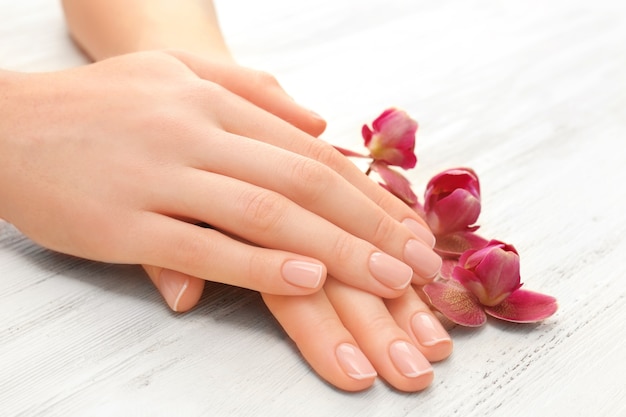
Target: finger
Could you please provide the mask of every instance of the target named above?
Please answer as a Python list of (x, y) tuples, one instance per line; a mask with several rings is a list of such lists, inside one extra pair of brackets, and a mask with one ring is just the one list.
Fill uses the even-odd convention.
[(294, 297), (263, 294), (263, 299), (271, 312), (297, 346), (305, 359), (320, 376), (338, 388), (349, 391), (357, 391), (365, 389), (372, 385), (376, 376), (376, 371), (360, 349), (354, 339), (341, 322), (322, 290), (314, 294)]
[[(317, 160), (332, 168), (357, 187), (371, 199), (382, 207), (393, 217), (398, 220), (411, 219), (427, 229), (426, 223), (415, 212), (399, 199), (372, 181), (352, 163), (327, 143), (314, 138), (319, 134), (294, 122), (287, 134), (281, 123), (289, 125), (270, 110), (264, 115), (263, 119), (241, 117), (241, 103), (232, 102), (221, 102), (221, 120), (225, 128), (231, 132), (245, 136), (247, 132), (255, 131), (255, 138)], [(169, 52), (179, 59), (201, 78), (218, 83), (222, 82), (224, 87), (241, 97), (247, 98), (244, 91), (249, 84), (245, 82), (235, 81), (245, 79), (234, 74), (232, 68), (213, 64), (191, 54), (178, 51)], [(262, 108), (263, 94), (251, 96), (249, 101)], [(261, 73), (260, 78), (267, 77)], [(287, 116), (286, 121), (292, 120)], [(273, 84), (272, 80), (266, 84)]]
[(320, 162), (328, 166), (337, 172), (389, 213), (393, 217), (400, 220), (411, 219), (426, 228), (426, 223), (407, 205), (377, 184), (362, 172), (349, 160), (328, 143), (320, 140), (288, 124), (269, 113), (258, 112), (252, 117), (241, 118), (242, 111), (252, 115), (253, 108), (246, 109), (235, 99), (223, 101), (218, 112), (218, 117), (224, 129), (232, 133), (244, 136), (253, 131), (255, 139), (289, 150)]
[(230, 64), (205, 60), (195, 55), (180, 51), (168, 51), (183, 62), (196, 74), (201, 78), (219, 84), (236, 95), (241, 97), (301, 130), (315, 137), (319, 136), (325, 129), (327, 123), (319, 115), (297, 104), (284, 90), (272, 75), (265, 72)]
[(398, 326), (380, 298), (344, 284), (334, 279), (329, 277), (324, 288), (328, 297), (342, 322), (354, 337), (381, 377), (396, 388), (403, 391), (412, 392), (425, 389), (432, 381), (434, 376), (432, 366), (426, 358), (415, 346), (410, 336)]
[(294, 295), (308, 294), (319, 290), (325, 281), (326, 269), (322, 263), (312, 258), (288, 252), (257, 247), (231, 238), (213, 229), (203, 228), (162, 215), (147, 212), (135, 222), (133, 233), (133, 252), (128, 255), (134, 259), (138, 257), (142, 264), (154, 265), (191, 276), (273, 294)]
[(196, 306), (202, 295), (205, 283), (205, 280), (175, 271), (158, 267), (147, 265), (142, 265), (145, 271), (168, 305), (174, 312), (185, 312)]
[(392, 300), (384, 300), (387, 308), (397, 324), (410, 336), (417, 347), (425, 356), (431, 362), (443, 360), (449, 356), (452, 352), (453, 346), (452, 339), (427, 305), (411, 287), (404, 294), (397, 298)]
[[(261, 142), (235, 135), (222, 132), (212, 132), (211, 145), (202, 143), (189, 146), (188, 150), (192, 156), (203, 155), (196, 162), (196, 167), (247, 182), (282, 194), (302, 207), (320, 216), (355, 236), (368, 241), (411, 266), (416, 274), (413, 283), (427, 283), (438, 273), (442, 259), (422, 240), (427, 240), (431, 233), (416, 223), (410, 227), (395, 220), (376, 204), (336, 172), (322, 163), (295, 153)], [(230, 156), (237, 154), (237, 163), (233, 163)]]
[(235, 235), (265, 248), (273, 248), (300, 254), (319, 260), (333, 273), (349, 284), (384, 297), (398, 297), (409, 284), (413, 275), (411, 267), (382, 251), (368, 242), (352, 235), (325, 219), (305, 209), (278, 193), (243, 182), (236, 179), (203, 171), (190, 169), (170, 178), (160, 192), (164, 193), (160, 198), (163, 203), (163, 210), (171, 214), (193, 218), (207, 223), (224, 232)]

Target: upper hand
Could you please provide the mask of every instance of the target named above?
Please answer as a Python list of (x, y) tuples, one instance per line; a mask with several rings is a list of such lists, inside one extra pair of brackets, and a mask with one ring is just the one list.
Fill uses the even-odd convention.
[[(232, 66), (207, 62), (189, 54), (152, 52), (117, 57), (84, 67), (55, 73), (19, 75), (4, 95), (11, 104), (3, 116), (1, 164), (0, 191), (3, 197), (0, 214), (41, 245), (61, 252), (107, 262), (147, 264), (214, 281), (250, 288), (271, 294), (308, 294), (322, 287), (327, 271), (350, 285), (384, 297), (399, 297), (411, 282), (424, 283), (438, 271), (438, 259), (429, 246), (420, 243), (431, 238), (415, 213), (374, 184), (331, 146), (298, 128), (299, 124), (310, 131), (323, 128), (323, 122), (313, 120), (303, 109), (284, 111), (298, 106), (257, 94), (259, 87), (279, 89), (268, 76), (246, 70), (234, 71)], [(192, 222), (209, 223), (213, 229), (196, 227)], [(412, 230), (397, 219), (408, 221)]]

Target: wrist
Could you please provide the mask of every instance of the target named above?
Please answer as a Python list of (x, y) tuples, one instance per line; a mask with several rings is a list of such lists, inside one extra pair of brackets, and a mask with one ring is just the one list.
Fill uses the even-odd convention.
[(92, 0), (88, 2), (80, 0), (63, 0), (65, 15), (70, 31), (74, 39), (91, 58), (98, 60), (121, 54), (148, 50), (167, 49), (184, 50), (210, 59), (228, 62), (234, 62), (223, 38), (215, 9), (211, 1), (203, 0), (180, 1), (176, 0), (135, 0), (131, 2), (124, 0)]
[(0, 161), (0, 221), (7, 218), (6, 212), (6, 205), (8, 204), (5, 187), (5, 181), (8, 181), (10, 173), (5, 171), (5, 168), (9, 166), (7, 158), (11, 158), (11, 153), (8, 148), (10, 140), (9, 126), (12, 122), (12, 118), (10, 112), (13, 107), (13, 103), (15, 79), (18, 77), (18, 73), (0, 69)]

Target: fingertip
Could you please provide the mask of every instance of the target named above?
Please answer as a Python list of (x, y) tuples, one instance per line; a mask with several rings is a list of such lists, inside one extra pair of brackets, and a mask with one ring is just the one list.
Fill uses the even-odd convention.
[(427, 245), (431, 248), (434, 248), (436, 243), (436, 239), (433, 233), (428, 227), (423, 220), (419, 222), (412, 218), (405, 218), (402, 222), (411, 232)]
[(377, 373), (373, 366), (362, 351), (356, 345), (345, 342), (338, 345), (335, 352), (340, 369), (350, 378), (342, 383), (338, 381), (338, 385), (343, 385), (345, 390), (354, 391), (359, 391), (368, 388), (374, 383)]
[(315, 112), (309, 110), (310, 115), (310, 124), (305, 131), (312, 136), (318, 137), (326, 130), (327, 124), (326, 120), (321, 116)]
[(175, 312), (186, 312), (196, 306), (202, 295), (205, 283), (205, 280), (175, 271), (147, 265), (143, 266), (151, 280), (171, 310)]
[(399, 373), (395, 375), (390, 375), (390, 381), (397, 389), (408, 392), (420, 391), (428, 387), (432, 382), (434, 378), (434, 371), (429, 361), (415, 346), (408, 342), (403, 340), (399, 340), (391, 344), (389, 348), (389, 356), (393, 365)]
[(298, 293), (302, 294), (302, 289), (304, 289), (306, 293), (312, 293), (321, 289), (325, 281), (327, 273), (327, 270), (324, 264), (316, 261), (308, 261), (296, 259), (291, 259), (284, 262), (281, 269), (282, 276), (287, 283), (298, 288)]
[(173, 311), (178, 312), (186, 312), (194, 308), (198, 303), (203, 293), (204, 288), (206, 281), (202, 279), (190, 276), (186, 288), (183, 292), (179, 294), (178, 301), (176, 305), (176, 309), (173, 309)]

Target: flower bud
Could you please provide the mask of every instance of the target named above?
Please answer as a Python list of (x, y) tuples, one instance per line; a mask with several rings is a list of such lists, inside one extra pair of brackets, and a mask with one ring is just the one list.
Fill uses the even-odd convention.
[(480, 194), (480, 185), (476, 174), (471, 168), (457, 168), (444, 171), (432, 178), (426, 187), (424, 209), (426, 220), (435, 235), (444, 235), (456, 232), (477, 230), (477, 227), (471, 227), (476, 221), (481, 211)]
[(460, 257), (458, 266), (453, 270), (453, 277), (476, 296), (482, 305), (490, 307), (495, 306), (503, 302), (506, 298), (520, 287), (520, 266), (519, 255), (514, 247), (496, 240), (491, 240), (484, 249), (466, 251)]
[(418, 125), (416, 121), (410, 118), (406, 112), (392, 108), (384, 111), (373, 123), (371, 129), (365, 124), (362, 129), (362, 135), (365, 141), (365, 146), (369, 149), (371, 157), (375, 160), (384, 162), (390, 165), (399, 166), (406, 170), (415, 167), (417, 160), (414, 150), (415, 146), (415, 137)]

